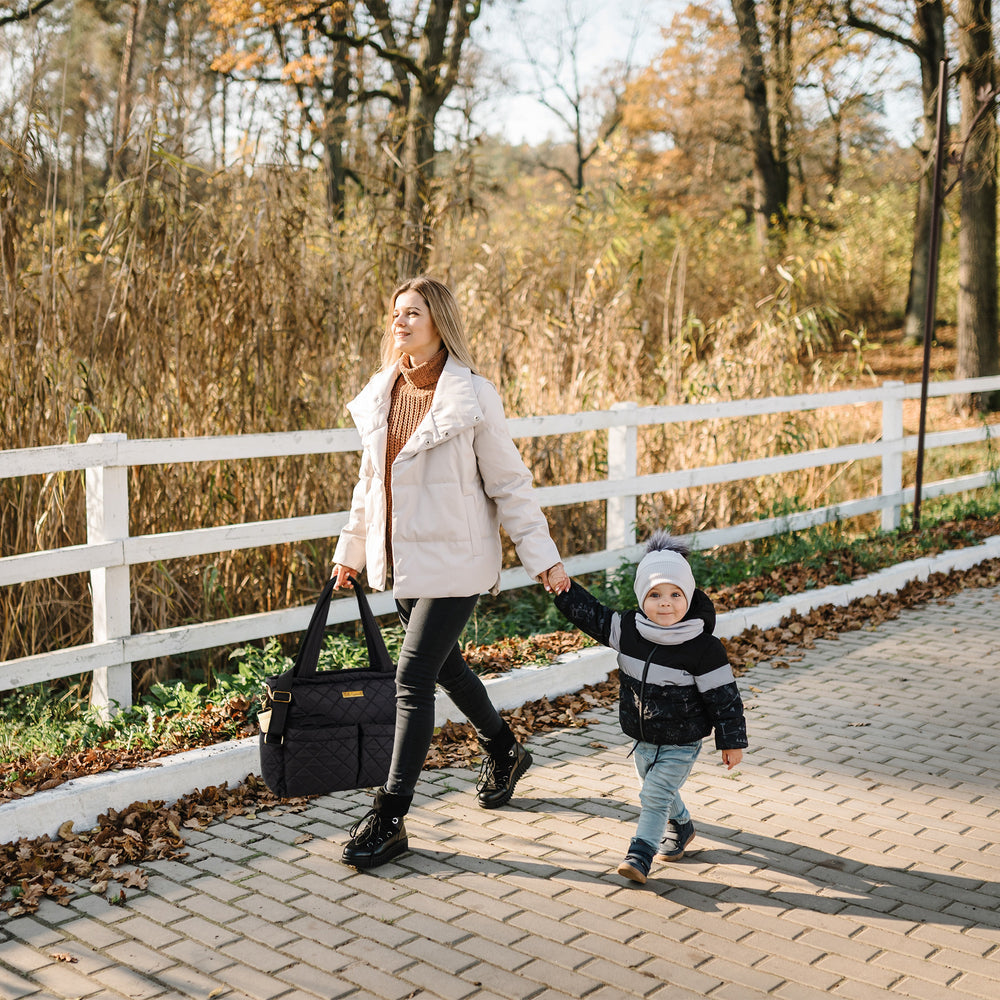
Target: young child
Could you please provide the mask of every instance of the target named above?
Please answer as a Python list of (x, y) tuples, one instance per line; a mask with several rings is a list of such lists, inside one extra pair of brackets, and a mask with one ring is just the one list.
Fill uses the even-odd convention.
[(723, 763), (730, 769), (740, 763), (747, 739), (741, 698), (722, 642), (713, 633), (717, 616), (710, 597), (696, 587), (686, 545), (659, 531), (648, 540), (646, 554), (637, 566), (635, 591), (640, 611), (613, 611), (575, 582), (554, 600), (559, 611), (586, 634), (618, 652), (620, 687), (619, 717), (623, 731), (634, 740), (635, 765), (641, 784), (639, 822), (626, 856), (616, 871), (638, 884), (645, 884), (654, 857), (665, 862), (680, 860), (696, 831), (679, 792), (700, 752), (702, 740), (714, 730), (716, 747), (721, 751)]

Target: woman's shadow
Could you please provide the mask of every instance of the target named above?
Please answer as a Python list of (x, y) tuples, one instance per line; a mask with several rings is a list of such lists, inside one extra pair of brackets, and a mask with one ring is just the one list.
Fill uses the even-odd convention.
[[(820, 840), (810, 844), (765, 836), (759, 833), (701, 821), (697, 823), (698, 838), (681, 861), (670, 863), (655, 863), (645, 887), (624, 881), (614, 870), (620, 857), (588, 854), (583, 829), (579, 852), (566, 847), (565, 837), (542, 861), (537, 858), (538, 841), (526, 842), (505, 833), (479, 855), (418, 848), (416, 852), (399, 860), (398, 865), (422, 874), (479, 873), (501, 878), (508, 875), (605, 885), (611, 878), (638, 892), (651, 892), (697, 910), (716, 912), (736, 905), (771, 906), (780, 911), (792, 908), (860, 917), (875, 916), (915, 923), (930, 922), (952, 926), (1000, 928), (1000, 883), (932, 871), (920, 867), (877, 865), (822, 850)], [(557, 814), (581, 818), (581, 813), (622, 819), (623, 846), (638, 812), (634, 804), (608, 798), (574, 799), (524, 797), (507, 807), (522, 812)], [(728, 884), (722, 868), (738, 873), (739, 885)], [(765, 889), (751, 883), (758, 879), (769, 884)], [(436, 826), (438, 834), (445, 832), (446, 824)]]

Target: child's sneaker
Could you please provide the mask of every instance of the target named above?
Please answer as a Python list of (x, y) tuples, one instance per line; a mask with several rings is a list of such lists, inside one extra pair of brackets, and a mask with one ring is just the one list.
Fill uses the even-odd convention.
[(632, 839), (626, 857), (618, 866), (617, 872), (630, 880), (640, 884), (645, 884), (652, 863), (654, 848), (646, 842), (638, 839)]
[(675, 820), (669, 820), (667, 827), (656, 854), (656, 860), (669, 862), (681, 859), (684, 855), (685, 849), (695, 836), (695, 829), (691, 821), (680, 824)]

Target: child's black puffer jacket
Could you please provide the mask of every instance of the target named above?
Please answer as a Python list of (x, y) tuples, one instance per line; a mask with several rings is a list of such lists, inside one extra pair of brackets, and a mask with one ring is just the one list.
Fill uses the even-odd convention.
[(574, 581), (569, 591), (554, 598), (557, 609), (586, 634), (618, 653), (620, 688), (619, 717), (624, 733), (634, 739), (655, 744), (675, 745), (696, 742), (714, 731), (717, 750), (744, 748), (748, 746), (742, 701), (723, 644), (713, 633), (717, 616), (710, 598), (702, 591), (696, 589), (684, 620), (701, 619), (705, 628), (700, 635), (675, 645), (654, 643), (640, 634), (636, 624), (639, 611), (618, 612), (606, 606)]

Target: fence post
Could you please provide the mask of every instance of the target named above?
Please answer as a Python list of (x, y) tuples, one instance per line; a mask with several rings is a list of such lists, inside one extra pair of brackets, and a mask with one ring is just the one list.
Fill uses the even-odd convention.
[[(127, 468), (123, 466), (86, 468), (85, 479), (88, 544), (125, 539), (129, 533), (129, 520)], [(128, 564), (91, 570), (91, 585), (93, 609), (93, 639), (95, 643), (130, 635), (130, 573)], [(91, 704), (105, 719), (131, 706), (131, 663), (126, 662), (95, 670), (92, 685)], [(88, 443), (103, 443), (123, 441), (128, 437), (122, 433), (89, 435)]]
[[(903, 489), (902, 469), (903, 465), (903, 452), (902, 445), (904, 434), (903, 405), (903, 392), (905, 385), (904, 381), (891, 380), (883, 383), (882, 387), (885, 392), (882, 407), (882, 441), (891, 447), (882, 455), (881, 490), (883, 495), (897, 493)], [(901, 520), (901, 505), (895, 503), (890, 506), (882, 508), (881, 525), (883, 531), (890, 532), (899, 528)]]
[[(614, 426), (608, 429), (607, 459), (609, 481), (630, 479), (638, 475), (638, 427), (634, 424), (625, 426)], [(633, 495), (622, 495), (610, 498), (606, 502), (606, 549), (612, 550), (624, 548), (636, 544), (636, 534), (637, 497)], [(616, 412), (637, 410), (635, 401), (612, 404), (611, 410)]]

